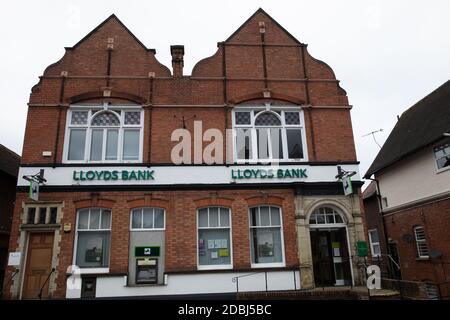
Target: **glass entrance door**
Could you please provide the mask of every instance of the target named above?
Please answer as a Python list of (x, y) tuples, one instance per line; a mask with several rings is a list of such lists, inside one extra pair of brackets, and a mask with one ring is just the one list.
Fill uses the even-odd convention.
[(351, 281), (350, 262), (346, 238), (346, 228), (313, 228), (311, 231), (311, 241), (313, 261), (314, 275), (316, 285), (323, 286), (331, 286), (350, 285)]

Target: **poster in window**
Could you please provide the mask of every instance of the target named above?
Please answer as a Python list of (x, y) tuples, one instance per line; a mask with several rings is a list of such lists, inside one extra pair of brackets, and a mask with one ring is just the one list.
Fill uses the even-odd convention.
[(208, 249), (214, 249), (215, 244), (214, 240), (208, 240)]
[(102, 238), (92, 238), (87, 241), (85, 255), (85, 261), (88, 262), (94, 262), (101, 263), (102, 261)]
[(227, 239), (222, 239), (221, 242), (221, 248), (228, 248), (227, 241)]
[(274, 250), (273, 237), (272, 233), (260, 233), (258, 236), (257, 240), (258, 246), (258, 255), (261, 257), (270, 257), (274, 256)]

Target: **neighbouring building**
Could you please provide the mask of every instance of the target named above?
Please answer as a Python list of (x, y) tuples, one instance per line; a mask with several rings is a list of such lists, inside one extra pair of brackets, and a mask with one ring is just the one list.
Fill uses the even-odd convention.
[[(20, 163), (20, 156), (15, 153), (4, 146), (0, 144), (0, 288), (3, 288), (4, 281), (4, 277), (8, 259), (8, 250), (11, 227), (13, 215), (17, 181), (17, 177)], [(0, 298), (2, 295), (2, 291), (1, 289)]]
[(404, 280), (426, 282), (429, 295), (439, 295), (443, 298), (449, 298), (450, 280), (450, 126), (450, 81), (448, 81), (403, 113), (374, 161), (366, 173), (365, 178), (375, 177), (364, 193), (365, 217), (367, 224), (369, 243), (373, 253), (381, 253), (381, 260), (394, 260), (401, 266), (398, 275)]
[[(365, 240), (358, 163), (356, 158), (348, 98), (330, 66), (308, 54), (307, 46), (291, 35), (260, 8), (225, 41), (219, 42), (215, 55), (197, 62), (189, 77), (183, 73), (184, 46), (171, 45), (172, 71), (157, 61), (154, 49), (146, 48), (116, 16), (112, 15), (66, 52), (59, 61), (47, 67), (30, 96), (20, 176), (9, 251), (20, 253), (19, 273), (5, 290), (10, 298), (74, 298), (156, 296), (206, 294), (232, 294), (238, 291), (292, 290), (317, 286), (361, 284), (364, 280), (356, 250), (356, 242)], [(338, 167), (353, 173), (353, 192), (345, 197), (342, 184), (337, 178)], [(30, 199), (28, 179), (38, 174), (44, 172), (37, 201)]]

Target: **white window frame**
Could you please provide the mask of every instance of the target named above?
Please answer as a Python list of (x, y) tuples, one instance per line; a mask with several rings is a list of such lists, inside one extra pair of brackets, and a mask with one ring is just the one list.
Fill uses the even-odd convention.
[[(166, 227), (166, 212), (164, 208), (157, 207), (153, 207), (149, 206), (150, 207), (140, 207), (131, 209), (130, 214), (130, 231), (165, 231)], [(154, 228), (156, 227), (150, 228), (144, 228), (143, 225), (143, 209), (152, 209), (153, 211), (153, 225), (154, 227), (155, 218), (154, 211), (155, 209), (159, 209), (163, 211), (163, 227), (161, 228)], [(132, 223), (133, 211), (136, 210), (141, 210), (142, 217), (140, 218), (142, 219), (141, 223), (142, 227), (140, 228), (133, 228)]]
[[(291, 162), (308, 161), (308, 157), (305, 125), (304, 114), (302, 108), (297, 106), (242, 106), (234, 107), (232, 114), (233, 140), (233, 158), (235, 163), (275, 162)], [(258, 155), (257, 136), (256, 129), (259, 128), (269, 128), (280, 129), (281, 139), (282, 139), (283, 157), (278, 159), (272, 157), (271, 139), (268, 139), (269, 149), (269, 153), (268, 158), (260, 159)], [(301, 134), (303, 158), (293, 159), (288, 158), (287, 129), (300, 129)], [(251, 135), (251, 152), (250, 159), (238, 159), (237, 140), (237, 133), (235, 129), (250, 129)], [(265, 112), (270, 112), (275, 114), (280, 119), (281, 125), (279, 126), (255, 126), (255, 120), (259, 114), (260, 114)], [(285, 122), (285, 112), (299, 112), (300, 124), (298, 125), (287, 125)], [(244, 125), (240, 124), (236, 124), (236, 112), (250, 112), (250, 124)], [(276, 111), (280, 112), (282, 114), (278, 114)]]
[(436, 171), (436, 173), (444, 172), (445, 171), (450, 170), (450, 165), (445, 167), (439, 168), (438, 164), (438, 160), (442, 158), (437, 158), (435, 149), (443, 146), (450, 145), (449, 141), (448, 143), (444, 143), (442, 144), (436, 145), (432, 148), (434, 160)]
[[(335, 207), (330, 205), (323, 205), (325, 206), (320, 206), (314, 209), (309, 218), (308, 221), (310, 228), (336, 228), (347, 227), (347, 223), (345, 218), (343, 214), (340, 213), (340, 210), (335, 209)], [(317, 210), (321, 210), (322, 209), (329, 209), (333, 210), (332, 215), (333, 213), (334, 217), (333, 220), (336, 221), (336, 216), (340, 216), (342, 222), (327, 223), (326, 220), (326, 216), (331, 213), (327, 213), (317, 212)], [(311, 223), (310, 221), (312, 216), (316, 214), (316, 213), (324, 216), (325, 222), (326, 223)]]
[[(69, 108), (66, 117), (66, 123), (65, 136), (63, 150), (63, 163), (94, 163), (138, 163), (142, 162), (143, 156), (144, 118), (144, 112), (141, 106), (121, 106), (117, 105), (105, 106), (92, 105), (86, 106), (74, 105)], [(72, 129), (86, 129), (85, 140), (84, 160), (68, 160), (70, 139), (70, 133)], [(138, 159), (132, 160), (123, 160), (123, 146), (124, 130), (140, 130), (139, 137), (139, 150)], [(106, 129), (113, 129), (118, 128), (118, 141), (117, 160), (106, 160), (105, 156), (106, 152)], [(90, 154), (92, 138), (92, 130), (104, 129), (103, 137), (102, 160), (90, 160)], [(97, 115), (107, 111), (112, 112), (119, 118), (120, 122), (119, 126), (92, 126), (91, 123), (93, 118)], [(88, 111), (87, 124), (80, 125), (76, 124), (71, 124), (71, 119), (72, 113), (77, 111)], [(124, 125), (125, 116), (125, 112), (140, 112), (140, 125)], [(116, 111), (120, 111), (120, 116)], [(91, 110), (98, 110), (98, 111), (94, 112)]]
[[(417, 253), (417, 257), (421, 259), (429, 259), (429, 250), (428, 243), (426, 237), (425, 228), (422, 226), (415, 226), (414, 229), (414, 234), (416, 245)], [(423, 244), (424, 243), (425, 244), (427, 248), (428, 254), (424, 255), (422, 253), (419, 244)], [(423, 239), (418, 239), (417, 229), (421, 229), (423, 234)]]
[[(272, 205), (256, 205), (258, 206), (253, 206), (249, 208), (248, 212), (249, 226), (249, 239), (251, 268), (262, 268), (281, 267), (286, 267), (285, 256), (284, 231), (283, 224), (283, 218), (282, 209), (280, 206)], [(282, 260), (281, 262), (261, 263), (257, 263), (253, 262), (251, 251), (252, 251), (252, 229), (261, 229), (274, 228), (276, 227), (280, 227), (281, 247), (281, 254)], [(251, 209), (258, 208), (259, 221), (261, 221), (260, 216), (260, 207), (265, 207), (263, 206), (274, 207), (279, 208), (280, 221), (280, 225), (272, 225), (271, 212), (269, 208), (269, 216), (270, 226), (252, 226)], [(257, 255), (256, 251), (254, 254)]]
[[(109, 273), (110, 268), (109, 268), (111, 260), (111, 251), (112, 229), (112, 221), (113, 221), (112, 217), (113, 213), (111, 208), (97, 207), (90, 207), (86, 208), (81, 208), (76, 210), (76, 225), (75, 232), (76, 232), (75, 236), (73, 254), (72, 261), (73, 261), (72, 265), (77, 265), (76, 260), (78, 248), (78, 232), (85, 232), (110, 231), (110, 241), (108, 267), (79, 267), (80, 273), (83, 274), (107, 273)], [(96, 229), (92, 230), (86, 229), (79, 230), (78, 226), (79, 220), (79, 212), (86, 209), (93, 210), (97, 209), (104, 210), (111, 210), (111, 214), (110, 229)], [(101, 220), (102, 212), (100, 212), (99, 228), (101, 226)], [(89, 210), (88, 228), (90, 221), (90, 212)]]
[[(233, 248), (232, 225), (232, 219), (231, 208), (223, 206), (218, 206), (213, 205), (197, 208), (196, 213), (196, 231), (197, 237), (196, 235), (197, 241), (196, 247), (197, 263), (197, 270), (216, 270), (233, 269)], [(228, 229), (230, 234), (229, 248), (230, 260), (230, 264), (206, 265), (200, 265), (199, 260), (199, 229), (207, 230), (218, 229), (222, 230), (224, 229)], [(218, 219), (219, 223), (219, 227), (209, 227), (209, 208), (218, 208), (219, 210)], [(229, 227), (224, 227), (220, 226), (220, 208), (228, 209), (229, 219)], [(202, 209), (208, 209), (208, 227), (199, 227), (199, 211)]]
[[(372, 232), (375, 232), (377, 235), (379, 241), (379, 234), (377, 229), (372, 229), (368, 230), (369, 241), (370, 243), (371, 253), (372, 257), (381, 257), (381, 246), (380, 241), (376, 242), (373, 241), (372, 236)], [(374, 245), (378, 245), (380, 253), (376, 254), (374, 252)]]

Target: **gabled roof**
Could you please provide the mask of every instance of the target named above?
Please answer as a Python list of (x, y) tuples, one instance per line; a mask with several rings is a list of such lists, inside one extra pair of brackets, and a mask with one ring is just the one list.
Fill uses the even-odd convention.
[(235, 35), (239, 33), (244, 26), (250, 21), (259, 13), (261, 13), (268, 17), (272, 22), (282, 30), (294, 41), (300, 45), (305, 45), (298, 40), (290, 33), (283, 27), (273, 18), (265, 11), (261, 8), (259, 8), (256, 12), (249, 17), (236, 31), (225, 40), (225, 42), (229, 42)]
[(137, 43), (138, 43), (146, 50), (151, 52), (156, 53), (156, 50), (147, 48), (122, 22), (115, 14), (111, 14), (111, 15), (85, 36), (72, 47), (66, 47), (66, 49), (73, 49), (75, 48), (87, 39), (93, 34), (99, 30), (104, 25), (111, 20), (115, 20), (133, 37)]
[(12, 177), (17, 177), (20, 164), (20, 156), (18, 155), (14, 152), (4, 146), (0, 144), (0, 171), (2, 171), (9, 175), (14, 176)]
[(450, 131), (450, 80), (449, 80), (403, 113), (380, 151), (365, 175), (366, 178), (393, 164), (407, 156), (443, 138), (443, 133)]

